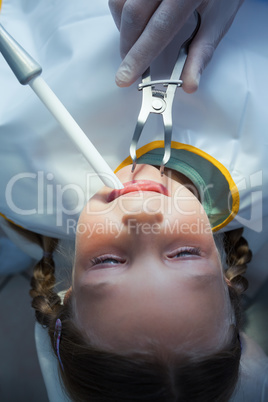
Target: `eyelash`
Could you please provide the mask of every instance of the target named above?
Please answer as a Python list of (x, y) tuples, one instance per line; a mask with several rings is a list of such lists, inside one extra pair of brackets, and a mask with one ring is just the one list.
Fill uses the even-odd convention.
[(167, 257), (170, 259), (177, 257), (180, 253), (181, 255), (186, 254), (186, 256), (191, 255), (201, 256), (201, 252), (200, 248), (196, 247), (186, 247), (178, 250), (177, 250), (169, 256)]
[[(97, 265), (105, 264), (112, 265), (122, 264), (126, 261), (124, 260), (123, 260), (118, 257), (106, 255), (104, 256), (96, 257), (92, 258), (90, 262), (91, 262), (92, 266)], [(110, 264), (104, 261), (106, 261), (107, 260), (113, 260), (117, 262), (114, 264)]]
[[(105, 256), (95, 257), (90, 260), (92, 266), (105, 264), (110, 265), (115, 265), (124, 264), (126, 260), (121, 259), (118, 257), (114, 256), (104, 255)], [(176, 258), (179, 254), (184, 257), (183, 254), (186, 254), (186, 256), (191, 255), (201, 256), (201, 252), (200, 248), (196, 247), (186, 247), (181, 249), (180, 249), (173, 253), (167, 258), (171, 259)], [(115, 264), (111, 264), (107, 262), (104, 262), (107, 260), (112, 260), (117, 262)]]

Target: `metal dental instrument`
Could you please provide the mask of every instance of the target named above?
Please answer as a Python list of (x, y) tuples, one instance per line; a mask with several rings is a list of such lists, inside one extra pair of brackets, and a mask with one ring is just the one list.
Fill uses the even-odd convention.
[[(150, 70), (149, 66), (142, 76), (142, 83), (138, 85), (138, 89), (143, 91), (142, 104), (133, 136), (130, 147), (130, 155), (133, 161), (132, 172), (135, 170), (137, 158), (136, 154), (137, 144), (142, 132), (144, 126), (150, 113), (162, 114), (164, 126), (165, 140), (165, 150), (160, 169), (161, 177), (164, 173), (164, 168), (166, 164), (170, 159), (171, 151), (172, 125), (172, 106), (176, 89), (178, 87), (182, 86), (183, 82), (180, 78), (185, 63), (187, 58), (189, 46), (199, 29), (201, 21), (201, 17), (197, 11), (195, 11), (196, 22), (196, 26), (190, 37), (185, 41), (181, 47), (170, 80), (163, 80), (151, 81)], [(167, 87), (166, 91), (155, 89), (155, 86), (161, 84), (165, 87)]]
[(54, 93), (46, 83), (40, 76), (42, 69), (40, 65), (14, 40), (0, 24), (0, 51), (21, 84), (24, 85), (29, 84), (48, 109), (54, 116), (64, 130), (69, 136), (75, 144), (78, 149), (84, 156), (106, 186), (117, 189), (123, 188), (123, 185), (91, 142)]

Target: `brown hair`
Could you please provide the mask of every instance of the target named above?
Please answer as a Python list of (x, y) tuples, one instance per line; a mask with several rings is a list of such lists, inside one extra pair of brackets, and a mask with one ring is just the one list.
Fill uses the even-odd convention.
[(229, 400), (235, 388), (238, 379), (241, 348), (239, 337), (239, 331), (241, 324), (241, 310), (239, 301), (241, 293), (247, 288), (247, 280), (241, 276), (246, 272), (246, 264), (251, 260), (251, 254), (246, 241), (242, 236), (242, 229), (224, 233), (223, 243), (226, 253), (227, 268), (225, 274), (230, 283), (228, 287), (230, 297), (237, 324), (233, 326), (233, 334), (231, 342), (222, 351), (208, 356), (199, 361), (189, 361), (185, 363), (176, 363), (176, 355), (172, 362), (167, 363), (162, 360), (156, 348), (153, 352), (141, 353), (136, 353), (130, 356), (124, 356), (111, 352), (105, 351), (90, 345), (74, 323), (71, 296), (65, 305), (61, 305), (61, 299), (53, 290), (55, 280), (52, 253), (56, 245), (55, 239), (44, 238), (43, 244), (45, 255), (35, 268), (30, 293), (33, 299), (32, 305), (36, 312), (36, 318), (40, 324), (47, 327), (53, 349), (57, 357), (54, 345), (54, 333), (56, 321), (59, 317), (62, 322), (62, 330), (60, 344), (60, 355), (64, 370), (59, 366), (62, 380), (69, 397), (76, 402), (83, 401), (102, 402), (115, 401), (119, 402), (136, 401), (168, 402), (175, 401), (221, 402)]

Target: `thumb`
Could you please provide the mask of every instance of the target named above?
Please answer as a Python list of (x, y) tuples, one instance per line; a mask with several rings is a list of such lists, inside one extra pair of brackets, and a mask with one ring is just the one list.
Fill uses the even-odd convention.
[(183, 86), (184, 91), (188, 93), (193, 93), (198, 89), (200, 78), (202, 73), (211, 59), (217, 46), (230, 27), (234, 19), (237, 12), (243, 1), (239, 0), (225, 1), (227, 0), (217, 0), (217, 2), (213, 2), (207, 8), (203, 9), (201, 26), (196, 36), (190, 46), (188, 55), (182, 75), (182, 80), (184, 81)]
[(200, 38), (196, 37), (193, 41), (189, 49), (188, 55), (181, 77), (183, 81), (183, 90), (187, 93), (194, 93), (198, 88), (201, 76), (202, 73), (210, 61), (212, 57), (215, 50), (215, 43), (216, 42), (212, 43), (204, 38)]

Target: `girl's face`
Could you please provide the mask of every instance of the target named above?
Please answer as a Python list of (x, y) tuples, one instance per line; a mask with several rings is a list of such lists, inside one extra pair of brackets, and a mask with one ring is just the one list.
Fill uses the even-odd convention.
[[(149, 341), (153, 341), (171, 350), (178, 349), (184, 352), (191, 350), (207, 352), (221, 348), (226, 340), (229, 304), (220, 261), (207, 216), (196, 196), (182, 184), (168, 174), (161, 177), (158, 169), (149, 165), (138, 165), (133, 175), (130, 166), (124, 168), (117, 174), (123, 184), (135, 180), (136, 184), (126, 186), (127, 191), (123, 194), (105, 187), (91, 198), (82, 213), (77, 228), (76, 256), (73, 277), (73, 288), (77, 321), (84, 329), (91, 340), (97, 345), (124, 353), (145, 348)], [(133, 191), (140, 186), (141, 191)]]

